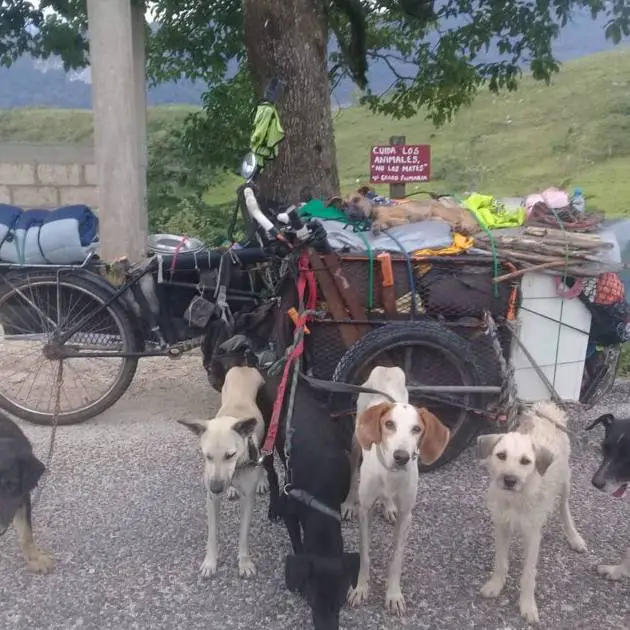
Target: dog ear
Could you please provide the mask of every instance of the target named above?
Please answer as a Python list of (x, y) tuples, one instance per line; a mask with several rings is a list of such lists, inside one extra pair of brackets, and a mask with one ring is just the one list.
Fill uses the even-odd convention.
[(349, 579), (351, 587), (355, 588), (358, 580), (358, 575), (360, 567), (360, 554), (355, 552), (344, 552), (342, 561), (343, 563), (345, 573)]
[(536, 469), (541, 476), (543, 476), (553, 461), (554, 457), (551, 451), (550, 451), (545, 447), (535, 447), (534, 451), (535, 453), (535, 463)]
[(300, 592), (304, 587), (307, 581), (311, 577), (312, 565), (311, 558), (303, 554), (289, 554), (285, 560), (285, 583), (288, 590), (293, 593)]
[(501, 434), (488, 434), (477, 437), (477, 447), (478, 457), (480, 460), (484, 460), (490, 456), (494, 448), (503, 435)]
[(26, 453), (18, 457), (18, 461), (20, 469), (21, 490), (25, 493), (30, 492), (36, 487), (45, 470), (44, 464), (32, 453)]
[(366, 185), (361, 187), (356, 191), (360, 194), (364, 196), (366, 196), (372, 189), (368, 186)]
[(330, 207), (334, 207), (340, 210), (343, 206), (344, 202), (341, 196), (337, 195), (330, 197), (327, 201), (327, 206)]
[(418, 416), (418, 421), (423, 430), (419, 439), (420, 444), (419, 451), (420, 459), (424, 465), (431, 465), (442, 455), (450, 439), (450, 431), (435, 415), (431, 413), (425, 408), (417, 408)]
[(381, 430), (381, 418), (392, 409), (393, 404), (384, 402), (368, 408), (358, 417), (355, 432), (356, 438), (361, 447), (365, 450), (370, 450), (373, 444), (377, 444), (381, 442), (382, 433)]
[(199, 436), (203, 434), (207, 430), (209, 422), (208, 420), (177, 420), (177, 422), (186, 427), (194, 433)]
[(614, 414), (608, 413), (598, 417), (598, 418), (594, 420), (591, 424), (587, 426), (585, 430), (588, 431), (592, 430), (595, 427), (600, 424), (604, 425), (605, 429), (609, 428), (615, 419)]
[(252, 435), (256, 427), (257, 423), (257, 418), (250, 418), (239, 421), (232, 426), (232, 430), (242, 437), (248, 437)]

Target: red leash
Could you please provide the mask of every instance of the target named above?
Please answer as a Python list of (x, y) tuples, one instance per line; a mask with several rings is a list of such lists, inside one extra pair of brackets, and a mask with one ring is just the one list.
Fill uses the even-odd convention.
[[(317, 297), (315, 275), (310, 266), (308, 254), (304, 253), (300, 258), (298, 264), (298, 278), (297, 283), (298, 303), (300, 310), (294, 332), (294, 339), (300, 339), (287, 358), (273, 408), (272, 416), (262, 450), (262, 454), (267, 456), (272, 454), (279, 427), (280, 417), (284, 401), (291, 368), (304, 351), (304, 329), (309, 316), (308, 312), (315, 308)], [(304, 304), (304, 297), (308, 286), (308, 293), (306, 304)]]

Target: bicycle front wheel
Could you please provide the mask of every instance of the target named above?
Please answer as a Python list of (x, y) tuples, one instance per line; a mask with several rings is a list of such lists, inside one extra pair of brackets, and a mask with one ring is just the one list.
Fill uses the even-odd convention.
[[(105, 411), (123, 395), (134, 378), (138, 357), (120, 357), (121, 353), (138, 352), (138, 345), (132, 323), (118, 300), (104, 306), (111, 297), (102, 287), (86, 278), (70, 273), (58, 276), (44, 273), (27, 275), (10, 280), (0, 295), (0, 407), (20, 418), (39, 425), (51, 425), (54, 419), (56, 396), (56, 380), (59, 361), (53, 358), (46, 351), (56, 331), (69, 330), (80, 323), (80, 327), (67, 342), (80, 356), (64, 358), (64, 374), (60, 392), (59, 426), (83, 422)], [(107, 354), (112, 356), (80, 357), (81, 350)]]

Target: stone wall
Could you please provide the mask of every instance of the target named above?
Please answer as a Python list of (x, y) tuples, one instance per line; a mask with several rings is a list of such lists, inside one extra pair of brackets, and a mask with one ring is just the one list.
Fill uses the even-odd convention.
[(69, 145), (13, 144), (0, 143), (0, 203), (7, 203), (27, 209), (33, 208), (52, 209), (65, 205), (85, 204), (97, 211), (97, 189), (96, 172), (93, 148), (88, 146)]

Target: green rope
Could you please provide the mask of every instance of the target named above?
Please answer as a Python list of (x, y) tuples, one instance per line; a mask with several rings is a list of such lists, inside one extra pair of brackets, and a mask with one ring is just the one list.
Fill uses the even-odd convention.
[[(487, 234), (490, 243), (493, 261), (493, 277), (496, 278), (500, 275), (500, 266), (496, 241), (492, 232), (485, 224), (478, 219), (474, 213), (471, 213), (477, 220), (483, 231)], [(493, 291), (495, 299), (499, 297), (499, 284), (493, 281)]]
[(361, 232), (356, 232), (360, 237), (363, 241), (365, 245), (367, 250), (369, 263), (368, 274), (368, 310), (372, 310), (373, 306), (374, 280), (374, 254), (372, 249), (369, 243), (365, 237)]
[[(569, 244), (568, 235), (566, 231), (562, 220), (554, 208), (550, 208), (558, 223), (565, 238), (565, 264), (563, 272), (562, 280), (565, 286), (568, 275), (569, 257)], [(562, 326), (562, 321), (565, 297), (563, 296), (560, 307), (560, 313), (558, 323), (558, 337), (555, 354), (554, 383), (554, 390), (559, 356), (560, 337)]]

